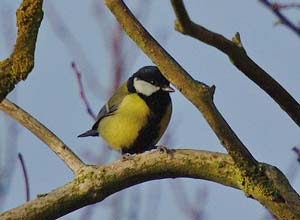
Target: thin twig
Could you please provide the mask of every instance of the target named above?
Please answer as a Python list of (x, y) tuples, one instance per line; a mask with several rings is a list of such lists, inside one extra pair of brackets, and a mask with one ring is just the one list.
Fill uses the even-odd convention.
[[(5, 117), (0, 121), (4, 124), (3, 125), (6, 130), (5, 134), (2, 133), (2, 137), (5, 137), (5, 142), (0, 143), (0, 150), (1, 149), (1, 143), (3, 147), (0, 151), (0, 155), (5, 155), (2, 162), (2, 167), (0, 167), (0, 209), (1, 209), (3, 202), (4, 204), (6, 194), (9, 192), (12, 185), (12, 179), (17, 163), (16, 165), (15, 159), (17, 154), (18, 148), (19, 138), (21, 131), (19, 126), (18, 123), (9, 117)], [(17, 100), (17, 92), (16, 91), (10, 96), (15, 100)]]
[[(13, 120), (5, 116), (4, 120), (1, 120), (3, 124), (7, 129), (6, 135), (1, 134), (4, 139), (5, 136), (5, 142), (0, 141), (0, 155), (5, 155), (0, 166), (0, 210), (1, 210), (6, 198), (12, 184), (12, 178), (16, 166), (15, 159), (14, 161), (17, 151), (18, 142), (19, 138), (20, 130), (17, 123)], [(1, 47), (5, 49), (8, 54), (13, 50), (16, 32), (14, 23), (14, 19), (15, 13), (11, 4), (2, 2), (0, 9), (0, 22), (1, 34), (5, 40), (1, 42)], [(17, 91), (10, 95), (13, 99), (17, 99)]]
[(300, 3), (273, 3), (274, 6), (279, 8), (280, 9), (299, 9), (300, 7)]
[(176, 14), (175, 29), (183, 34), (188, 35), (218, 49), (230, 57), (230, 59), (235, 66), (251, 80), (255, 83), (269, 95), (290, 117), (300, 128), (300, 106), (298, 102), (275, 80), (264, 70), (253, 61), (247, 54), (240, 41), (238, 34), (233, 38), (233, 41), (228, 40), (223, 36), (217, 33), (211, 31), (200, 25), (193, 22), (189, 17), (188, 13), (185, 8), (184, 4), (182, 0), (171, 0), (172, 5), (175, 13)]
[[(287, 5), (282, 5), (278, 3), (272, 3), (268, 0), (259, 0), (259, 1), (272, 11), (275, 15), (279, 19), (281, 24), (283, 24), (295, 33), (300, 37), (300, 27), (296, 25), (291, 21), (282, 13), (281, 14), (281, 9), (285, 7), (286, 8), (289, 6)], [(293, 7), (298, 6), (296, 7), (300, 7), (299, 3), (298, 5), (293, 5)]]
[(113, 94), (116, 89), (120, 86), (122, 78), (122, 76), (124, 72), (123, 70), (125, 58), (123, 55), (122, 51), (122, 47), (124, 43), (123, 38), (124, 40), (124, 34), (122, 30), (118, 24), (116, 24), (112, 33), (111, 43), (112, 55), (112, 59), (111, 57), (112, 62), (113, 72), (113, 79), (111, 89), (111, 94)]
[(74, 61), (73, 63), (72, 61), (71, 66), (75, 73), (79, 88), (80, 96), (84, 104), (89, 115), (95, 120), (96, 118), (96, 116), (92, 110), (89, 103), (87, 98), (85, 92), (82, 82), (82, 77), (81, 73), (78, 69)]
[(91, 92), (97, 97), (102, 94), (106, 92), (101, 85), (101, 84), (96, 75), (98, 72), (94, 67), (89, 59), (86, 55), (84, 48), (74, 35), (66, 23), (64, 18), (60, 14), (56, 8), (54, 1), (45, 1), (45, 14), (47, 17), (47, 21), (49, 22), (50, 26), (53, 30), (53, 32), (62, 43), (67, 52), (74, 58), (76, 62), (81, 68), (85, 72), (89, 73), (86, 78), (86, 81), (89, 86)]
[(292, 149), (295, 153), (297, 157), (297, 160), (300, 164), (300, 152), (299, 148), (295, 147), (292, 148)]
[(18, 153), (18, 158), (20, 162), (21, 166), (24, 179), (25, 183), (26, 200), (27, 201), (31, 200), (30, 199), (30, 189), (28, 176), (25, 164), (25, 162), (21, 153)]
[(63, 160), (68, 167), (77, 175), (80, 170), (85, 164), (73, 153), (71, 149), (64, 144), (58, 137), (42, 124), (28, 113), (22, 109), (18, 106), (6, 99), (4, 99), (0, 104), (0, 110), (1, 110), (9, 115), (29, 130), (34, 134), (42, 141), (49, 146), (52, 151)]

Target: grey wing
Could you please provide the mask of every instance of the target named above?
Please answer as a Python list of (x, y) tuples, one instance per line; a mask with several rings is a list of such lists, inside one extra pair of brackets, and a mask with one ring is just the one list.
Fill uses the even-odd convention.
[(129, 93), (127, 87), (127, 81), (125, 81), (115, 92), (114, 94), (109, 100), (101, 109), (98, 114), (95, 122), (92, 128), (93, 130), (97, 130), (99, 122), (105, 117), (112, 115), (118, 108), (125, 96)]
[(99, 112), (96, 119), (94, 124), (92, 128), (94, 130), (96, 130), (98, 127), (99, 122), (105, 117), (112, 115), (114, 111), (115, 112), (117, 110), (119, 105), (114, 105), (110, 107), (109, 107), (108, 103), (104, 105)]

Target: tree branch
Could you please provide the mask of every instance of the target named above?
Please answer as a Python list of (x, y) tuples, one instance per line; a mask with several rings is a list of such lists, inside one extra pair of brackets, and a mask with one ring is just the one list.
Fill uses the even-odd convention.
[[(69, 183), (47, 194), (42, 195), (35, 199), (9, 211), (0, 214), (0, 220), (16, 219), (29, 220), (41, 219), (46, 220), (55, 219), (80, 208), (103, 200), (114, 193), (134, 185), (151, 180), (167, 178), (185, 177), (208, 180), (239, 189), (245, 187), (240, 183), (241, 176), (230, 156), (225, 154), (194, 150), (173, 150), (168, 153), (162, 153), (158, 151), (147, 152), (139, 154), (128, 160), (119, 160), (104, 166), (88, 166), (82, 169), (82, 173)], [(272, 201), (273, 205), (276, 204), (277, 208), (280, 207), (288, 219), (297, 219), (300, 215), (300, 201), (282, 173), (272, 166), (265, 164), (261, 164), (268, 172), (270, 177), (281, 186), (280, 190), (289, 196), (281, 203)], [(258, 192), (262, 189), (257, 184), (253, 190)], [(291, 211), (291, 207), (296, 208), (295, 213)], [(265, 200), (266, 204), (270, 203), (270, 200)]]
[(86, 96), (86, 94), (83, 86), (82, 79), (82, 75), (78, 68), (77, 67), (75, 63), (76, 62), (72, 62), (71, 66), (75, 74), (79, 89), (80, 95), (80, 97), (83, 102), (89, 116), (91, 116), (94, 121), (96, 120), (97, 116), (93, 111)]
[(195, 80), (163, 49), (143, 27), (123, 2), (122, 0), (105, 0), (104, 2), (112, 12), (124, 30), (132, 39), (159, 68), (166, 77), (186, 98), (192, 102), (203, 115), (221, 142), (233, 159), (239, 168), (245, 172), (252, 170), (256, 167), (257, 163), (256, 161), (247, 149), (235, 134), (215, 106), (213, 102), (214, 86), (210, 87), (203, 83)]
[(281, 11), (282, 8), (289, 8), (296, 7), (300, 7), (299, 3), (284, 4), (276, 3), (272, 3), (268, 0), (259, 0), (261, 3), (271, 10), (280, 21), (280, 23), (284, 24), (287, 27), (300, 37), (300, 27), (292, 23)]
[(18, 153), (18, 158), (20, 162), (21, 166), (24, 179), (25, 190), (26, 198), (27, 203), (30, 199), (30, 189), (29, 180), (26, 167), (25, 164), (25, 162), (21, 153)]
[(182, 177), (186, 177), (206, 179), (239, 189), (239, 173), (234, 166), (230, 157), (224, 154), (190, 150), (177, 150), (172, 151), (168, 154), (156, 151), (148, 152), (134, 156), (132, 160), (125, 161), (119, 160), (107, 165), (98, 167), (94, 166), (89, 166), (83, 169), (81, 174), (71, 182), (62, 187), (55, 190), (46, 195), (0, 215), (0, 219), (21, 219), (25, 220), (34, 219), (54, 219), (86, 205), (101, 201), (112, 194), (133, 185), (147, 181), (156, 179)]
[[(122, 0), (104, 0), (105, 3), (112, 12), (124, 30), (129, 36), (160, 69), (166, 78), (188, 99), (199, 109), (223, 145), (226, 149), (241, 173), (242, 179), (240, 179), (244, 192), (249, 196), (254, 198), (264, 205), (275, 215), (279, 218), (284, 219), (287, 215), (300, 217), (299, 213), (295, 214), (297, 211), (281, 206), (287, 202), (286, 198), (286, 194), (282, 194), (281, 188), (273, 179), (268, 176), (268, 171), (257, 162), (226, 122), (218, 111), (213, 102), (214, 86), (210, 87), (193, 79), (153, 38), (138, 21), (127, 7)], [(294, 196), (299, 199), (298, 194), (294, 192)]]
[(17, 24), (18, 30), (16, 42), (12, 53), (10, 57), (0, 62), (0, 101), (10, 92), (19, 81), (24, 80), (32, 69), (34, 65), (34, 58), (35, 46), (39, 28), (43, 17), (43, 13), (42, 8), (43, 0), (23, 0), (16, 14), (17, 18)]
[(184, 5), (183, 0), (171, 0), (172, 5), (175, 13), (176, 14), (175, 29), (183, 34), (190, 36), (201, 41), (218, 49), (229, 56), (233, 64), (243, 73), (251, 80), (255, 83), (269, 95), (290, 117), (299, 127), (300, 125), (300, 106), (298, 102), (275, 80), (266, 72), (259, 66), (248, 56), (239, 39), (239, 37), (235, 36), (232, 42), (221, 35), (208, 30), (202, 26), (194, 23), (195, 22), (191, 21), (187, 12)]
[(42, 141), (51, 148), (52, 151), (60, 157), (73, 172), (73, 173), (77, 174), (85, 164), (72, 152), (70, 148), (69, 148), (54, 134), (42, 124), (34, 118), (28, 113), (5, 98), (0, 104), (0, 110), (1, 110), (9, 115), (29, 130), (34, 134)]

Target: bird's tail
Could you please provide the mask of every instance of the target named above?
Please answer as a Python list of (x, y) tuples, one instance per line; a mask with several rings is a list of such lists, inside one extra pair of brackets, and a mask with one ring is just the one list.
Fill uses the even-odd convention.
[(92, 130), (94, 129), (90, 130), (89, 130), (77, 136), (80, 137), (95, 136), (96, 136), (100, 135), (99, 134), (97, 130)]

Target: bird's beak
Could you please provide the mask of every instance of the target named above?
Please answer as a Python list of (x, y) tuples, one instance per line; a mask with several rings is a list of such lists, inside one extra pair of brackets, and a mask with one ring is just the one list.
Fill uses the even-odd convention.
[(172, 87), (168, 86), (163, 86), (165, 87), (161, 87), (161, 90), (165, 92), (175, 92), (175, 91)]

